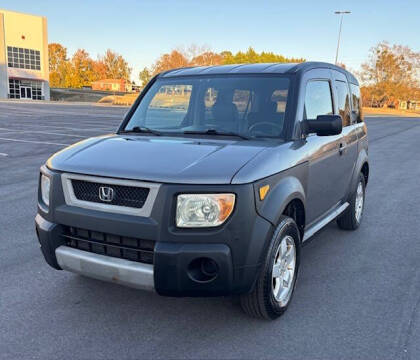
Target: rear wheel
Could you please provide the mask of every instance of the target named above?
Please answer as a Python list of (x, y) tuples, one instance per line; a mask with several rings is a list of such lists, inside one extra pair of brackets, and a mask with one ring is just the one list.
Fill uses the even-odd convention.
[(300, 241), (298, 228), (294, 220), (288, 217), (283, 216), (274, 234), (268, 249), (266, 257), (260, 274), (254, 289), (250, 294), (241, 295), (240, 299), (241, 305), (244, 311), (248, 314), (255, 317), (270, 319), (274, 319), (280, 316), (285, 312), (291, 300), (295, 287), (299, 264), (300, 256)]
[(356, 188), (349, 201), (349, 205), (342, 215), (337, 219), (337, 223), (340, 228), (346, 230), (354, 230), (358, 228), (362, 220), (365, 202), (365, 179), (362, 173), (360, 172), (358, 182)]

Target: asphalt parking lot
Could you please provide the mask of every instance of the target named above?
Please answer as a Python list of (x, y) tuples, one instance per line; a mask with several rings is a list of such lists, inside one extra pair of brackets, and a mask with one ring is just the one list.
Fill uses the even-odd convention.
[(197, 358), (202, 359), (262, 358), (275, 359), (420, 359), (420, 118), (370, 117), (366, 119), (369, 131), (371, 175), (367, 191), (367, 201), (363, 223), (360, 229), (354, 232), (340, 231), (333, 222), (304, 247), (301, 269), (294, 299), (286, 314), (277, 321), (270, 322), (248, 318), (230, 298), (167, 298), (51, 269), (44, 261), (39, 250), (34, 230), (34, 219), (39, 168), (51, 154), (81, 139), (114, 131), (127, 109), (84, 105), (62, 105), (34, 103), (0, 102), (0, 358), (71, 359)]

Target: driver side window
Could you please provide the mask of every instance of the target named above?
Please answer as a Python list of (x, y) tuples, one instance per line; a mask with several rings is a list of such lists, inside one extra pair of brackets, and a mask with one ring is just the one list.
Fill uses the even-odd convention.
[(329, 81), (325, 80), (314, 80), (307, 83), (306, 87), (304, 109), (304, 120), (315, 120), (318, 115), (326, 115), (333, 114), (333, 108), (331, 90)]

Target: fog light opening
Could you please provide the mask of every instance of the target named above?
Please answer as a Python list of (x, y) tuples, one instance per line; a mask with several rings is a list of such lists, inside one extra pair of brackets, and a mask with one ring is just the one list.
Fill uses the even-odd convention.
[(217, 263), (212, 259), (204, 257), (198, 258), (193, 260), (189, 265), (187, 271), (189, 276), (193, 281), (200, 282), (209, 282), (214, 280), (218, 275), (219, 271), (219, 267)]

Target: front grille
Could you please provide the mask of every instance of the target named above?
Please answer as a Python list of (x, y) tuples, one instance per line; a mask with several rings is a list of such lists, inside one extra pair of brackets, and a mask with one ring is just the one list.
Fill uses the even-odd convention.
[(109, 256), (149, 264), (153, 264), (153, 258), (155, 241), (146, 240), (93, 231), (72, 227), (65, 226), (62, 235), (66, 241), (66, 245), (73, 248), (90, 252)]
[[(148, 188), (122, 185), (116, 185), (72, 179), (71, 180), (75, 197), (79, 200), (112, 205), (134, 208), (142, 208), (146, 200), (150, 190)], [(100, 197), (100, 187), (112, 188), (113, 196), (111, 201), (103, 201)]]

